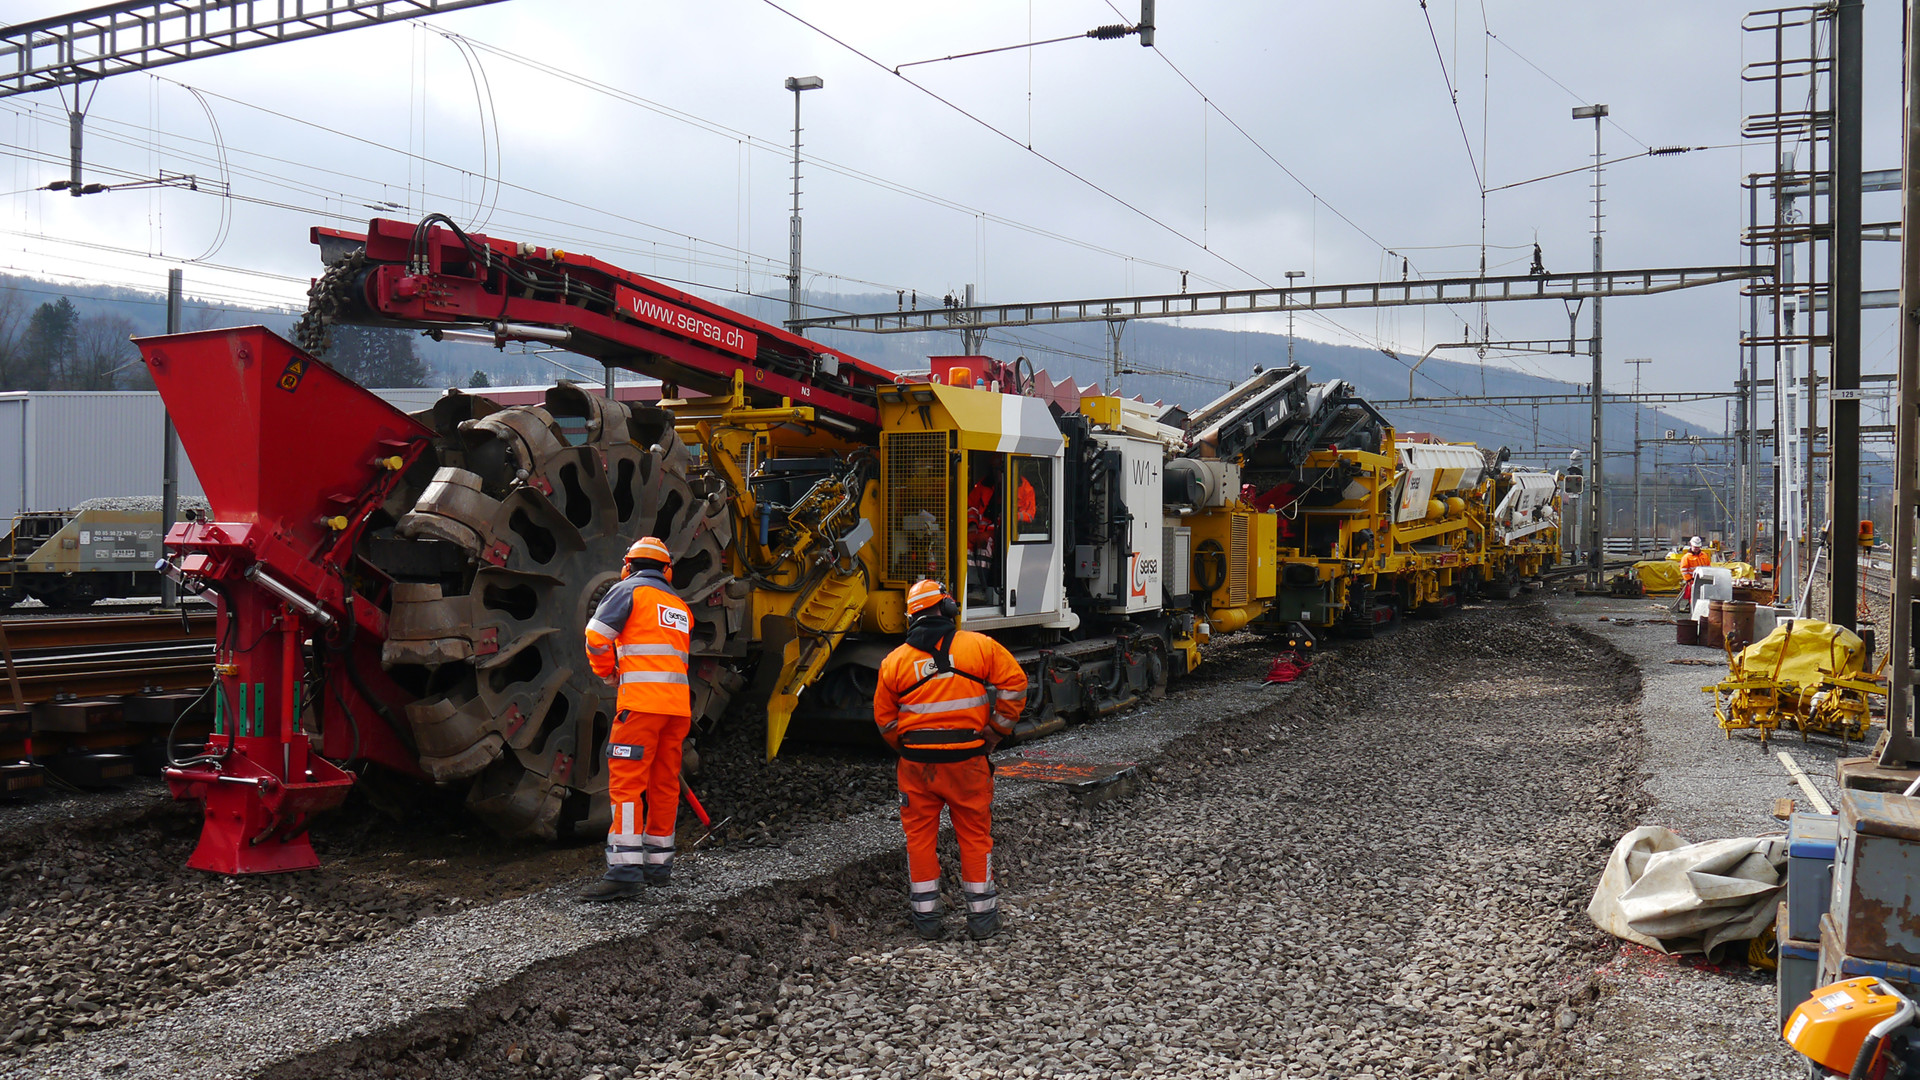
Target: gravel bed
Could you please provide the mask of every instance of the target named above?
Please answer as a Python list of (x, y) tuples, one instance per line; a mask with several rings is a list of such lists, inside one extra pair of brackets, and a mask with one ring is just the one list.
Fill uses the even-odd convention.
[[(1830, 803), (1837, 803), (1834, 761), (1867, 752), (1859, 743), (1848, 748), (1825, 736), (1806, 742), (1795, 732), (1781, 731), (1764, 753), (1754, 731), (1723, 733), (1714, 721), (1710, 697), (1699, 689), (1724, 677), (1724, 653), (1676, 644), (1671, 613), (1659, 600), (1567, 599), (1552, 602), (1554, 613), (1568, 625), (1598, 636), (1634, 660), (1642, 674), (1643, 693), (1638, 707), (1642, 728), (1644, 799), (1633, 824), (1662, 824), (1689, 840), (1780, 833), (1785, 825), (1770, 815), (1776, 797), (1793, 797), (1799, 810), (1811, 805), (1774, 755), (1783, 750), (1794, 755)], [(1595, 976), (1603, 995), (1592, 1024), (1579, 1029), (1590, 1077), (1641, 1080), (1704, 1076), (1734, 1080), (1803, 1080), (1806, 1067), (1779, 1036), (1772, 974), (1735, 963), (1720, 969), (1692, 957), (1671, 958), (1624, 942)], [(1716, 660), (1708, 665), (1670, 664), (1669, 660)]]
[[(0, 823), (6, 862), (0, 869), (0, 992), (0, 1075), (8, 1075), (7, 1057), (85, 1038), (97, 1030), (146, 1025), (187, 1004), (241, 992), (251, 1001), (283, 971), (378, 970), (403, 964), (409, 953), (441, 947), (433, 929), (422, 944), (397, 945), (396, 931), (568, 882), (544, 901), (575, 917), (570, 893), (602, 865), (597, 839), (556, 846), (499, 843), (448, 803), (405, 784), (365, 782), (347, 808), (316, 825), (313, 839), (325, 865), (317, 871), (232, 882), (184, 868), (198, 831), (198, 808), (166, 801), (163, 788), (142, 784), (127, 792), (42, 799), (16, 829)], [(897, 844), (891, 759), (858, 748), (794, 745), (775, 765), (763, 764), (760, 733), (738, 725), (702, 742), (703, 767), (694, 784), (715, 820), (728, 822), (710, 837), (683, 808), (679, 831), (714, 854), (735, 848), (733, 880), (708, 893), (755, 886), (773, 877), (803, 878), (844, 860), (843, 846), (831, 840), (799, 858), (781, 858), (782, 849), (799, 837), (848, 822), (874, 851)], [(1152, 738), (1159, 708), (1140, 709), (1124, 724), (1108, 722), (1106, 736), (1128, 731)], [(510, 952), (501, 953), (501, 980), (524, 969)], [(1242, 655), (1250, 645), (1232, 638), (1225, 655)], [(551, 954), (534, 945), (532, 959)]]
[[(727, 733), (708, 741), (700, 794), (728, 829), (682, 859), (679, 885), (633, 905), (578, 907), (570, 896), (598, 870), (598, 847), (493, 852), (482, 838), (422, 858), (442, 820), (400, 834), (367, 818), (335, 837), (327, 871), (237, 885), (203, 877), (186, 942), (230, 924), (274, 935), (282, 887), (330, 874), (314, 917), (377, 893), (393, 912), (395, 891), (439, 901), (462, 890), (486, 903), (433, 908), (419, 902), (359, 940), (341, 940), (106, 1032), (70, 1026), (66, 1042), (0, 1050), (0, 1076), (520, 1077), (614, 1080), (646, 1076), (1090, 1076), (1774, 1078), (1803, 1075), (1773, 1030), (1770, 980), (1739, 968), (1716, 970), (1619, 945), (1590, 926), (1583, 909), (1614, 838), (1640, 820), (1666, 822), (1690, 837), (1761, 831), (1774, 796), (1798, 794), (1769, 755), (1720, 735), (1699, 690), (1714, 668), (1665, 664), (1682, 650), (1647, 602), (1553, 599), (1469, 610), (1333, 650), (1295, 687), (1259, 688), (1270, 649), (1253, 638), (1225, 641), (1168, 701), (1046, 740), (1045, 754), (1142, 762), (1146, 782), (1131, 796), (1087, 808), (1051, 785), (1001, 784), (996, 859), (1010, 929), (995, 941), (921, 943), (906, 930), (900, 848), (887, 760), (797, 745), (787, 776), (736, 753)], [(1778, 741), (1820, 775), (1840, 748)], [(77, 854), (112, 854), (111, 836), (74, 840)], [(165, 841), (165, 813), (129, 825)], [(112, 911), (119, 879), (92, 899)], [(283, 952), (316, 943), (297, 937), (272, 939)]]
[[(103, 800), (113, 811), (90, 806), (79, 796), (70, 807), (86, 814), (79, 822), (0, 834), (0, 1065), (31, 1047), (159, 1014), (179, 1004), (238, 982), (256, 971), (390, 933), (424, 916), (461, 908), (486, 889), (485, 869), (499, 860), (489, 839), (445, 832), (398, 845), (366, 839), (372, 813), (363, 811), (318, 845), (330, 862), (319, 871), (233, 880), (186, 869), (185, 862), (199, 834), (200, 810), (143, 789)], [(499, 879), (494, 884), (524, 890), (528, 883)]]
[[(164, 782), (155, 777), (138, 777), (117, 788), (106, 790), (77, 790), (59, 784), (50, 776), (43, 787), (25, 791), (9, 799), (0, 800), (0, 846), (18, 839), (22, 843), (34, 843), (45, 830), (67, 828), (81, 821), (103, 825), (138, 817), (170, 799)], [(10, 897), (0, 893), (0, 906), (15, 902)]]
[[(1256, 655), (1208, 694), (1171, 699), (1165, 723), (1214, 720), (1148, 757), (1148, 782), (1132, 797), (1083, 808), (1061, 789), (1003, 786), (996, 857), (1010, 929), (996, 941), (923, 943), (906, 934), (898, 841), (801, 884), (780, 884), (660, 921), (654, 904), (631, 908), (629, 933), (609, 946), (566, 953), (451, 1007), (270, 1069), (269, 1077), (368, 1077), (889, 1076), (1552, 1077), (1589, 1075), (1580, 1033), (1596, 1007), (1591, 973), (1616, 952), (1582, 915), (1592, 882), (1637, 799), (1636, 672), (1593, 637), (1554, 626), (1537, 603), (1412, 624), (1390, 637), (1341, 649), (1293, 689), (1252, 690)], [(1087, 725), (1078, 746), (1098, 750), (1104, 725)]]
[[(31, 1046), (151, 1017), (239, 982), (243, 976), (382, 938), (420, 919), (498, 901), (598, 872), (602, 856), (596, 837), (557, 845), (498, 842), (451, 804), (416, 789), (375, 779), (344, 810), (319, 821), (312, 836), (324, 865), (316, 871), (229, 881), (184, 866), (199, 832), (199, 807), (172, 802), (159, 781), (142, 780), (116, 792), (43, 791), (0, 811), (0, 1063)], [(720, 828), (705, 846), (776, 847), (799, 831), (894, 805), (897, 797), (878, 752), (798, 744), (773, 767), (764, 764), (762, 733), (737, 723), (706, 742), (697, 790)], [(706, 832), (683, 806), (680, 830), (691, 844)]]

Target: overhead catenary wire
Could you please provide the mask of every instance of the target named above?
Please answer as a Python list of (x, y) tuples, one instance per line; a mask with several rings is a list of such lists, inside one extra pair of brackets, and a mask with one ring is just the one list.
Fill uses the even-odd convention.
[[(1564, 92), (1577, 103), (1590, 104), (1593, 99), (1579, 94), (1520, 52), (1504, 39), (1487, 29), (1486, 36)], [(1634, 143), (1646, 149), (1650, 145), (1626, 129), (1610, 116), (1604, 118), (1605, 122)]]
[[(1344, 224), (1388, 254), (1401, 254), (1400, 249), (1390, 247), (1318, 193), (1207, 93), (1168, 55), (1164, 47), (1156, 45), (1154, 54), (1217, 115), (1224, 120), (1264, 157), (1310, 196), (1316, 209), (1323, 206)], [(1310, 314), (1302, 316), (1352, 338), (1371, 350), (1379, 351), (1405, 365), (1404, 359), (1380, 341), (1368, 338), (1330, 318)], [(1428, 276), (1407, 258), (1409, 271), (1424, 279)], [(1453, 392), (1458, 392), (1427, 372), (1427, 377), (1436, 385)], [(1460, 318), (1457, 306), (1449, 304), (1444, 307)], [(1105, 0), (1109, 8), (1125, 17), (1110, 0)], [(1524, 422), (1517, 416), (1513, 416), (1514, 423)]]
[(949, 109), (1119, 205), (1261, 285), (1270, 286), (1263, 276), (1243, 266), (1060, 161), (1028, 145), (1021, 140), (929, 88), (893, 70), (880, 60), (783, 6), (775, 0), (762, 0), (762, 2), (884, 72), (890, 74)]
[[(466, 35), (455, 35), (475, 48), (571, 84), (743, 144), (754, 150), (785, 157), (791, 148), (674, 107)], [(1177, 272), (1183, 268), (1129, 254), (1041, 226), (984, 210), (832, 159), (807, 154), (806, 164), (899, 194), (974, 217), (983, 217), (992, 223), (1114, 258), (1131, 260), (1158, 269)], [(1198, 279), (1225, 287), (1223, 283), (1196, 273)]]
[(1427, 0), (1419, 0), (1419, 5), (1425, 21), (1448, 93), (1450, 103), (1475, 181), (1476, 188), (1484, 193), (1486, 186), (1459, 108), (1458, 92), (1450, 75), (1434, 29)]
[[(1337, 332), (1351, 336), (1363, 344), (1367, 344), (1377, 348), (1377, 343), (1368, 342), (1364, 337), (1352, 331), (1348, 330), (1336, 323), (1327, 320), (1329, 323)], [(700, 282), (689, 282), (687, 283), (699, 288), (717, 289), (719, 287)], [(1336, 216), (1343, 217), (1331, 204), (1327, 204), (1330, 212), (1334, 212)], [(302, 208), (295, 207), (290, 204), (280, 204), (282, 208), (293, 210)], [(832, 275), (840, 280), (859, 280), (857, 279), (848, 279), (840, 275)], [(1313, 196), (1318, 202), (1324, 202), (1316, 192)], [(1444, 384), (1435, 379), (1435, 385), (1445, 386)], [(484, 181), (485, 171), (484, 166), (481, 175), (482, 180)], [(754, 295), (754, 294), (742, 291), (741, 295)], [(739, 250), (736, 244), (733, 250)], [(724, 245), (714, 245), (718, 247), (724, 247)], [(878, 288), (878, 283), (867, 283), (876, 285)], [(933, 290), (926, 290), (931, 294)], [(691, 261), (689, 265), (695, 265)], [(738, 290), (729, 290), (732, 291), (740, 291)], [(418, 157), (421, 155), (414, 155)], [(655, 275), (660, 276), (665, 277), (662, 275)]]

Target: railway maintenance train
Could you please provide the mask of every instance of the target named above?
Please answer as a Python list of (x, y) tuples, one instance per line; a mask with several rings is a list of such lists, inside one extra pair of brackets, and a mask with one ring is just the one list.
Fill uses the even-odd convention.
[[(928, 372), (900, 375), (582, 254), (469, 234), (437, 215), (417, 224), (375, 219), (364, 235), (315, 229), (326, 265), (294, 345), (259, 327), (147, 338), (137, 342), (212, 504), (208, 519), (175, 526), (161, 570), (220, 605), (213, 740), (166, 773), (176, 796), (207, 802), (206, 825), (190, 865), (233, 874), (314, 866), (306, 824), (345, 796), (356, 762), (463, 789), (470, 809), (503, 835), (545, 837), (606, 829), (604, 748), (614, 701), (585, 663), (581, 629), (635, 535), (659, 535), (674, 553), (674, 584), (693, 609), (694, 731), (764, 717), (766, 758), (777, 755), (792, 724), (869, 726), (875, 670), (906, 629), (905, 589), (925, 576), (950, 584), (966, 626), (1001, 638), (1030, 674), (1029, 698), (1016, 735), (1030, 738), (1156, 695), (1198, 665), (1210, 636), (1250, 627), (1302, 638), (1310, 628), (1367, 635), (1397, 613), (1431, 612), (1486, 588), (1510, 589), (1557, 557), (1557, 480), (1469, 447), (1405, 441), (1344, 382), (1310, 383), (1304, 368), (1265, 372), (1190, 415), (1113, 396), (1042, 396), (1033, 375), (984, 356), (935, 357)], [(538, 406), (502, 407), (482, 396), (449, 391), (429, 411), (406, 416), (314, 359), (335, 322), (400, 326), (491, 343), (544, 342), (662, 380), (659, 405), (629, 405), (562, 383)]]

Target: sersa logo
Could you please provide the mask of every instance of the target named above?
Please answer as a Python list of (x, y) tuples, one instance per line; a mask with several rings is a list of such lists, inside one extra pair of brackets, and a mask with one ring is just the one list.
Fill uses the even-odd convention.
[(661, 605), (659, 609), (659, 623), (661, 627), (679, 631), (681, 633), (690, 633), (690, 619), (688, 613), (682, 609)]
[(1146, 598), (1149, 585), (1157, 581), (1159, 571), (1157, 559), (1142, 559), (1136, 551), (1131, 557), (1132, 568), (1131, 572), (1130, 595), (1137, 598)]

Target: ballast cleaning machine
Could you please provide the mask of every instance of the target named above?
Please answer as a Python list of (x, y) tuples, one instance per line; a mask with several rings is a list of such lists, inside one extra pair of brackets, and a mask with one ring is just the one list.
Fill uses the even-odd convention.
[[(210, 499), (210, 516), (169, 533), (167, 571), (220, 605), (216, 735), (202, 752), (167, 773), (176, 795), (207, 800), (209, 821), (192, 865), (228, 873), (314, 865), (303, 831), (314, 813), (338, 802), (357, 771), (375, 767), (462, 792), (471, 811), (505, 837), (603, 832), (612, 692), (587, 668), (581, 629), (636, 535), (661, 536), (674, 556), (674, 584), (695, 613), (691, 670), (696, 737), (726, 716), (764, 718), (766, 758), (773, 761), (792, 726), (871, 728), (869, 698), (880, 661), (906, 631), (904, 593), (919, 578), (940, 578), (960, 602), (963, 625), (1002, 639), (1029, 673), (1030, 693), (1016, 736), (1032, 737), (1154, 697), (1196, 666), (1211, 635), (1251, 626), (1302, 638), (1340, 613), (1308, 604), (1309, 619), (1273, 607), (1309, 563), (1316, 589), (1360, 575), (1378, 592), (1419, 563), (1389, 501), (1413, 470), (1389, 452), (1391, 431), (1344, 383), (1309, 385), (1304, 368), (1266, 374), (1196, 414), (1052, 384), (1042, 374), (984, 356), (934, 357), (927, 372), (897, 374), (588, 256), (472, 234), (437, 216), (415, 224), (376, 219), (362, 235), (315, 229), (326, 265), (294, 345), (259, 327), (143, 339), (138, 343)], [(425, 412), (405, 416), (313, 358), (339, 322), (415, 328), (445, 339), (552, 344), (661, 381), (658, 403), (622, 402), (563, 383), (536, 405), (504, 407), (482, 395), (450, 391)], [(1506, 472), (1475, 449), (1453, 447), (1446, 482), (1468, 510), (1441, 501), (1450, 571), (1490, 566), (1500, 550), (1487, 520)], [(1339, 549), (1318, 550), (1317, 500), (1354, 484)], [(1309, 492), (1290, 507), (1261, 506), (1248, 482), (1279, 471)], [(1435, 603), (1458, 582), (1434, 576), (1419, 595)], [(1402, 563), (1364, 553), (1367, 527)]]

